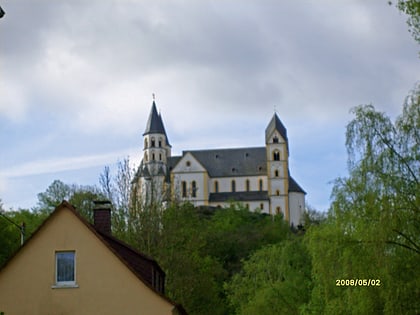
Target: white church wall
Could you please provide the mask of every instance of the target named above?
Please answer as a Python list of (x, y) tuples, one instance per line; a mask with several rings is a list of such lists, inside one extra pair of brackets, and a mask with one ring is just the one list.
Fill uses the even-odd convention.
[[(207, 183), (206, 178), (206, 173), (202, 172), (191, 172), (189, 173), (173, 173), (174, 182), (176, 186), (176, 193), (178, 198), (182, 200), (201, 201), (205, 202), (208, 198), (208, 195), (206, 191), (206, 187)], [(182, 182), (186, 182), (186, 187), (187, 189), (185, 198), (182, 195)], [(193, 193), (193, 182), (195, 182), (195, 193), (195, 197)]]
[(293, 192), (289, 192), (289, 198), (290, 220), (290, 224), (293, 224), (295, 227), (303, 222), (300, 221), (304, 218), (303, 217), (305, 206), (305, 197), (303, 193)]
[(238, 192), (243, 191), (247, 191), (247, 186), (246, 181), (249, 180), (250, 191), (260, 191), (260, 179), (262, 182), (262, 190), (265, 191), (267, 190), (267, 176), (239, 176), (237, 177), (218, 177), (209, 179), (209, 191), (213, 193), (215, 192), (215, 182), (218, 182), (218, 192), (232, 192), (232, 181), (235, 181), (235, 191)]

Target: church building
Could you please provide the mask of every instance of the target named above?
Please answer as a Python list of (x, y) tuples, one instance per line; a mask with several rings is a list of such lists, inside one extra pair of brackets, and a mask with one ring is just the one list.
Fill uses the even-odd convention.
[(305, 207), (305, 192), (293, 178), (290, 174), (289, 165), (289, 149), (287, 131), (276, 113), (272, 117), (265, 131), (265, 145), (260, 147), (254, 147), (193, 150), (184, 150), (180, 156), (171, 156), (171, 148), (161, 115), (157, 110), (154, 100), (143, 136), (143, 157), (133, 182), (133, 188), (137, 196), (145, 203), (153, 201), (164, 202), (172, 198), (178, 200), (190, 202), (196, 206), (225, 207), (231, 202), (239, 202), (251, 210), (271, 214), (281, 214), (292, 225), (297, 227), (301, 222)]

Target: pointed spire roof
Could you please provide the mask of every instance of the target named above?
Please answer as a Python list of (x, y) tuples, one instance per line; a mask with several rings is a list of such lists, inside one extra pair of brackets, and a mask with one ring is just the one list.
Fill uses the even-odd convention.
[(287, 131), (285, 127), (279, 118), (277, 114), (278, 113), (275, 113), (272, 118), (266, 129), (266, 139), (269, 137), (273, 130), (277, 130), (284, 139), (287, 143), (288, 142), (287, 135)]
[(151, 110), (148, 119), (146, 126), (145, 133), (144, 131), (143, 136), (154, 133), (160, 134), (164, 134), (166, 138), (166, 143), (170, 146), (169, 142), (164, 126), (161, 114), (159, 113), (158, 113), (155, 101), (153, 101)]

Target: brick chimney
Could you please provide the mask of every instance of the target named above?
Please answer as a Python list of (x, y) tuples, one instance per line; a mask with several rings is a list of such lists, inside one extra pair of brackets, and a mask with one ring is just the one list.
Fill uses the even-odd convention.
[(94, 201), (95, 206), (94, 209), (94, 225), (95, 229), (101, 232), (106, 234), (111, 235), (111, 202), (107, 200), (103, 200), (105, 201)]

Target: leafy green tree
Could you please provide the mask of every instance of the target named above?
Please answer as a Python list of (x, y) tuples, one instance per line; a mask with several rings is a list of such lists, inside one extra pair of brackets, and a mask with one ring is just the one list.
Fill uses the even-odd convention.
[(38, 194), (38, 204), (36, 208), (37, 212), (38, 211), (44, 212), (48, 214), (52, 212), (55, 208), (58, 205), (64, 200), (69, 200), (71, 196), (71, 187), (59, 180), (54, 180), (49, 186), (46, 191)]
[(228, 294), (228, 299), (233, 308), (235, 314), (299, 314), (301, 305), (308, 302), (311, 289), (311, 266), (310, 257), (302, 241), (302, 237), (294, 237), (291, 239), (285, 240), (279, 243), (265, 246), (255, 252), (249, 259), (245, 261), (242, 271), (234, 275), (231, 281), (225, 285)]
[(166, 272), (167, 276), (167, 294), (184, 306), (189, 314), (225, 314), (225, 306), (221, 296), (222, 290), (219, 279), (223, 273), (222, 266), (210, 255), (206, 251), (207, 233), (206, 222), (200, 218), (197, 209), (188, 203), (183, 204), (173, 204), (164, 211), (162, 217), (161, 238), (154, 256), (158, 261)]
[[(409, 30), (412, 35), (417, 42), (420, 43), (420, 2), (417, 0), (398, 0), (397, 4), (397, 8), (402, 12), (403, 12), (408, 15), (407, 23), (409, 27)], [(391, 5), (391, 0), (390, 3)]]
[(24, 240), (27, 240), (45, 219), (46, 215), (23, 209), (16, 211), (5, 211), (0, 199), (0, 266), (21, 246), (21, 225), (24, 224)]
[[(347, 126), (346, 142), (349, 158), (349, 177), (337, 179), (333, 188), (332, 203), (327, 221), (318, 226), (311, 226), (306, 236), (308, 246), (312, 259), (314, 286), (310, 301), (305, 308), (306, 314), (417, 314), (420, 310), (418, 298), (420, 291), (420, 267), (418, 263), (420, 256), (420, 226), (419, 222), (420, 202), (420, 88), (416, 87), (406, 100), (402, 113), (394, 123), (385, 114), (378, 112), (371, 105), (355, 107), (354, 111), (355, 117)], [(337, 286), (336, 280), (375, 279), (380, 280), (380, 287), (354, 286), (349, 285)]]
[(93, 186), (83, 186), (75, 184), (70, 185), (66, 184), (59, 180), (54, 180), (46, 190), (46, 191), (38, 194), (38, 204), (34, 209), (35, 211), (45, 215), (49, 215), (63, 200), (67, 200), (71, 204), (89, 221), (93, 221), (93, 208), (94, 206), (93, 201), (103, 199), (103, 196), (97, 187)]
[(232, 203), (229, 207), (216, 210), (213, 216), (208, 223), (209, 233), (209, 237), (207, 245), (209, 253), (219, 261), (230, 276), (239, 271), (242, 267), (242, 260), (247, 258), (256, 250), (265, 245), (275, 243), (286, 238), (290, 231), (288, 223), (284, 221), (281, 216), (273, 216), (249, 211), (248, 209), (239, 204)]

